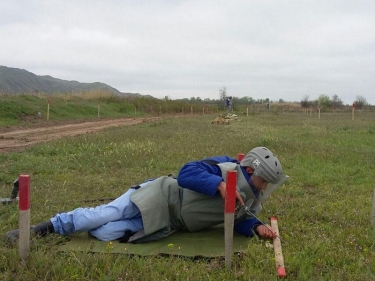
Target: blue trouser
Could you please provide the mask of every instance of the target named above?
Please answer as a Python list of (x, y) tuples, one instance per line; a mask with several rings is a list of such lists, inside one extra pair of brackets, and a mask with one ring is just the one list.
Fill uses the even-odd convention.
[(143, 228), (143, 224), (140, 211), (135, 204), (131, 202), (129, 198), (131, 193), (135, 191), (134, 189), (130, 189), (121, 196), (110, 203), (95, 207), (89, 208), (78, 208), (72, 211), (58, 214), (51, 219), (55, 232), (63, 235), (83, 231), (90, 231), (88, 232), (99, 240), (108, 241), (115, 240), (121, 238), (126, 230), (137, 232)]

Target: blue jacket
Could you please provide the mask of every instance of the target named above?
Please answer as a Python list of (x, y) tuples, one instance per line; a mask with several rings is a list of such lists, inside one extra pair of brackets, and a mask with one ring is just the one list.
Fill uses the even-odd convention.
[[(214, 197), (221, 195), (217, 191), (218, 186), (221, 181), (223, 181), (221, 170), (214, 162), (221, 163), (228, 162), (237, 163), (236, 159), (226, 156), (217, 156), (187, 163), (182, 167), (177, 177), (178, 185), (185, 188)], [(262, 224), (259, 220), (254, 218), (248, 219), (235, 224), (234, 230), (248, 237), (254, 236), (254, 231), (257, 226)], [(244, 176), (248, 179), (250, 188), (251, 179), (243, 169)], [(206, 163), (212, 161), (212, 163)]]

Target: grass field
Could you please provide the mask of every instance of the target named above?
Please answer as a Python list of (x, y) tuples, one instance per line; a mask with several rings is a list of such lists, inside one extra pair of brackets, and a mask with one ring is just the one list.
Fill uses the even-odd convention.
[[(215, 155), (227, 155), (235, 157), (240, 152), (244, 153), (256, 146), (266, 146), (275, 152), (290, 180), (266, 201), (260, 218), (267, 221), (270, 216), (278, 216), (280, 234), (286, 242), (282, 245), (288, 280), (375, 280), (375, 235), (370, 223), (375, 173), (375, 113), (359, 112), (353, 121), (350, 112), (322, 114), (320, 120), (316, 114), (308, 115), (301, 113), (259, 114), (241, 117), (227, 126), (211, 125), (212, 115), (178, 118), (166, 118), (158, 122), (106, 130), (100, 133), (59, 140), (32, 147), (22, 152), (0, 155), (0, 197), (9, 197), (13, 180), (21, 173), (31, 175), (31, 222), (36, 223), (47, 220), (56, 213), (91, 204), (83, 201), (92, 198), (116, 197), (122, 194), (130, 186), (141, 182), (145, 179), (178, 172), (180, 166), (187, 161)], [(57, 246), (70, 238), (52, 235), (43, 239), (33, 239), (30, 256), (26, 264), (19, 261), (17, 246), (6, 245), (4, 238), (0, 239), (0, 280), (276, 280), (273, 249), (265, 247), (265, 242), (256, 238), (249, 239), (247, 254), (235, 257), (232, 271), (225, 270), (224, 260), (191, 259), (172, 256), (166, 257), (142, 257), (110, 254), (70, 253), (57, 252)], [(18, 226), (18, 205), (0, 205), (0, 229), (2, 234)]]

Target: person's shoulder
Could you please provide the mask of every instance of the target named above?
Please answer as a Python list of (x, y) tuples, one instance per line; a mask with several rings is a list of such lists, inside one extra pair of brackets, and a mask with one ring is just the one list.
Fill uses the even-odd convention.
[(237, 162), (237, 160), (231, 157), (224, 155), (220, 155), (218, 156), (214, 156), (207, 158), (206, 158), (201, 161), (208, 160), (212, 160), (217, 161), (221, 163), (226, 162)]

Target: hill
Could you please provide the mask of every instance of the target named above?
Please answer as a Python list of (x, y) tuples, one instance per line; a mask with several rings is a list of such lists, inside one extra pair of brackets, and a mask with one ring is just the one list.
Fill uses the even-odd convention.
[(106, 91), (119, 96), (141, 96), (140, 94), (126, 93), (122, 93), (116, 89), (106, 84), (98, 82), (90, 83), (83, 83), (76, 81), (69, 81), (56, 78), (48, 75), (40, 76), (23, 69), (13, 68), (0, 65), (0, 93), (12, 94), (36, 92), (51, 93), (63, 93), (70, 92), (89, 91), (95, 89)]

